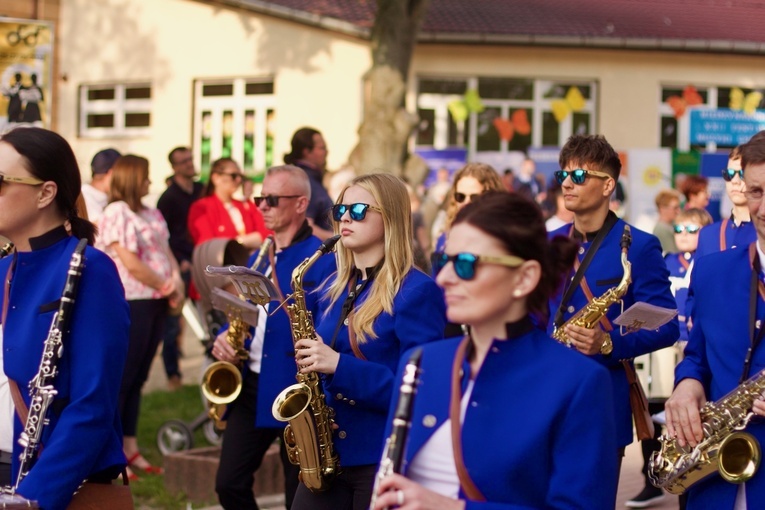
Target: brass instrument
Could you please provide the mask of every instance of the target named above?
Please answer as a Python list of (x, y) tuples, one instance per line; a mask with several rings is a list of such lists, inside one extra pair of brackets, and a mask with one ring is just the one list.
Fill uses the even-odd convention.
[(761, 458), (761, 451), (759, 443), (755, 437), (748, 433), (742, 431), (754, 415), (752, 411), (753, 402), (762, 396), (765, 389), (765, 370), (762, 370), (717, 401), (704, 404), (700, 411), (703, 433), (703, 439), (694, 449), (688, 445), (681, 447), (674, 438), (664, 435), (660, 438), (661, 450), (653, 453), (650, 460), (648, 474), (652, 484), (674, 494), (681, 494), (694, 484), (717, 471), (728, 482), (739, 484), (747, 481), (757, 472)]
[[(227, 405), (233, 402), (241, 392), (242, 386), (241, 364), (249, 358), (249, 354), (244, 348), (244, 344), (249, 325), (244, 321), (240, 310), (235, 307), (227, 307), (228, 312), (229, 326), (226, 336), (227, 343), (235, 350), (240, 361), (236, 365), (226, 361), (216, 361), (209, 365), (203, 375), (201, 389), (209, 404), (208, 416), (214, 420), (217, 428), (221, 431), (225, 429), (226, 423), (223, 419)], [(274, 241), (273, 236), (268, 236), (261, 245), (260, 251), (251, 269), (256, 270), (270, 249)], [(240, 295), (239, 297), (243, 302), (245, 297)]]
[(10, 254), (13, 250), (14, 249), (14, 245), (10, 242), (8, 242), (0, 248), (0, 258), (3, 258)]
[[(333, 446), (332, 429), (334, 412), (326, 403), (319, 375), (315, 372), (302, 375), (299, 370), (296, 376), (298, 383), (290, 386), (279, 394), (272, 405), (272, 414), (277, 421), (288, 422), (284, 432), (285, 444), (290, 462), (300, 466), (300, 479), (308, 489), (316, 492), (326, 490), (330, 482), (339, 473), (339, 460)], [(290, 320), (293, 343), (305, 338), (317, 340), (311, 313), (307, 308), (303, 286), (303, 277), (307, 270), (322, 256), (331, 251), (341, 236), (337, 235), (324, 241), (317, 251), (294, 269), (291, 280), (293, 304), (286, 305)]]
[[(605, 292), (602, 296), (595, 298), (581, 309), (560, 327), (556, 326), (552, 335), (554, 339), (571, 347), (571, 341), (565, 332), (565, 327), (570, 324), (590, 329), (594, 329), (601, 318), (605, 316), (610, 306), (615, 303), (619, 302), (626, 293), (631, 282), (631, 262), (627, 260), (628, 251), (632, 241), (630, 226), (625, 224), (620, 244), (621, 248), (621, 262), (623, 269), (623, 277), (619, 284)], [(601, 352), (608, 355), (611, 351), (612, 345), (604, 345)]]

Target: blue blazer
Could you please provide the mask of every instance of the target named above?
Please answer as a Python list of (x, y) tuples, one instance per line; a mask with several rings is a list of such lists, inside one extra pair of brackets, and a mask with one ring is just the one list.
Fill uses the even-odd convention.
[[(629, 359), (673, 345), (679, 337), (679, 322), (675, 318), (656, 331), (643, 330), (622, 336), (617, 325), (610, 334), (613, 341), (613, 351), (608, 357), (598, 354), (592, 357), (611, 370), (617, 430), (617, 443), (620, 448), (632, 442), (632, 417), (629, 399), (629, 385), (620, 359)], [(663, 259), (660, 244), (656, 237), (631, 226), (632, 242), (627, 258), (632, 264), (632, 282), (623, 298), (624, 311), (638, 301), (670, 309), (676, 309), (675, 300), (670, 290), (669, 273)], [(594, 296), (598, 297), (619, 283), (623, 275), (620, 242), (625, 224), (620, 218), (606, 237), (584, 275)], [(564, 322), (586, 305), (588, 301), (580, 286), (574, 293), (564, 315)], [(564, 288), (550, 302), (551, 316), (547, 332), (552, 333), (554, 317), (562, 298)], [(620, 304), (613, 304), (606, 316), (611, 323), (623, 312)], [(548, 234), (550, 238), (559, 235), (568, 236), (571, 229), (570, 224)], [(584, 256), (585, 250), (591, 243), (583, 243), (578, 256), (580, 263)], [(573, 268), (565, 282), (569, 282), (575, 272)]]
[[(91, 475), (112, 468), (118, 473), (126, 463), (122, 448), (122, 433), (118, 413), (118, 397), (128, 345), (129, 313), (122, 286), (115, 266), (109, 256), (89, 246), (85, 253), (85, 266), (81, 277), (68, 332), (64, 336), (64, 351), (55, 385), (58, 392), (49, 411), (50, 423), (44, 429), (42, 438), (43, 452), (17, 490), (25, 497), (36, 501), (47, 510), (65, 509), (78, 486)], [(69, 236), (43, 249), (17, 254), (3, 339), (3, 368), (8, 377), (17, 382), (25, 402), (29, 405), (28, 383), (38, 371), (43, 347), (66, 280), (70, 259), (78, 240)], [(15, 481), (21, 447), (14, 441), (13, 476)], [(0, 260), (0, 272), (4, 280), (13, 256)], [(23, 426), (16, 416), (14, 422), (14, 439), (22, 432)]]
[(680, 253), (674, 253), (666, 254), (664, 259), (670, 274), (670, 280), (673, 287), (678, 314), (678, 319), (680, 331), (679, 341), (688, 341), (688, 336), (686, 306), (688, 295), (688, 287), (686, 286), (688, 282), (688, 270), (681, 260), (682, 258), (689, 266), (695, 258), (695, 252), (686, 254)]
[[(742, 246), (738, 249), (709, 254), (697, 260), (694, 267), (691, 286), (696, 296), (692, 328), (683, 361), (676, 367), (675, 384), (686, 378), (691, 378), (701, 381), (705, 388), (708, 401), (716, 401), (738, 386), (747, 350), (751, 341), (749, 333), (750, 322), (749, 309), (751, 270), (748, 249)], [(714, 475), (708, 479), (693, 486), (689, 491), (688, 510), (712, 508), (733, 508), (738, 486), (724, 481), (720, 476)], [(761, 466), (753, 478), (746, 483), (748, 508), (757, 508), (757, 503), (765, 501), (765, 472)], [(765, 368), (765, 344), (761, 343), (754, 352), (748, 378)], [(756, 416), (745, 429), (758, 439), (761, 445), (765, 443), (765, 422)], [(761, 320), (765, 319), (765, 303), (758, 294), (757, 317)]]
[[(712, 253), (739, 247), (746, 247), (756, 240), (756, 232), (752, 222), (743, 222), (738, 226), (730, 219), (726, 219), (706, 226), (701, 229), (699, 233), (699, 239), (696, 254), (696, 258)], [(720, 234), (724, 224), (725, 228), (725, 245), (723, 246), (720, 241)]]
[[(393, 302), (392, 314), (383, 312), (374, 322), (374, 330), (378, 337), (358, 346), (367, 360), (358, 359), (351, 349), (347, 326), (342, 324), (338, 333), (335, 348), (341, 356), (335, 373), (323, 378), (327, 404), (335, 410), (335, 421), (339, 427), (334, 433), (334, 444), (339, 455), (341, 466), (373, 465), (379, 462), (382, 452), (382, 441), (389, 404), (394, 387), (394, 377), (401, 354), (411, 347), (442, 338), (445, 324), (445, 304), (439, 289), (431, 278), (414, 267), (405, 277)], [(325, 343), (330, 344), (340, 317), (342, 306), (347, 294), (346, 290), (319, 323), (317, 331)], [(357, 309), (367, 299), (373, 287), (374, 282), (362, 291), (356, 304)]]
[[(618, 476), (613, 401), (608, 370), (551, 339), (541, 330), (536, 328), (519, 337), (495, 341), (476, 378), (461, 430), (464, 463), (472, 479), (488, 503), (467, 502), (466, 509), (564, 509), (613, 510), (615, 502)], [(405, 455), (405, 468), (441, 425), (448, 421), (452, 362), (461, 337), (424, 345), (420, 380), (414, 400), (411, 429)], [(462, 389), (464, 393), (469, 379), (470, 367), (465, 361), (463, 366)], [(389, 433), (397, 396), (394, 394), (387, 424)], [(408, 356), (404, 355), (396, 380), (400, 384), (403, 367)]]
[[(271, 409), (274, 401), (278, 394), (287, 387), (296, 383), (297, 367), (295, 361), (295, 350), (289, 321), (285, 306), (267, 318), (258, 390), (255, 427), (266, 427), (283, 428), (286, 424), (273, 418)], [(277, 277), (282, 294), (286, 297), (291, 293), (291, 276), (294, 269), (309, 256), (313, 255), (322, 242), (317, 236), (312, 236), (307, 239), (290, 245), (277, 254), (275, 263)], [(319, 298), (316, 289), (336, 271), (335, 257), (332, 253), (319, 258), (304, 276), (303, 282), (306, 293), (306, 304), (314, 319), (314, 324), (318, 321), (320, 312), (318, 304)], [(265, 272), (270, 265), (266, 256), (265, 263), (261, 265), (261, 272)], [(251, 257), (248, 265), (253, 264), (256, 254)], [(272, 303), (270, 309), (275, 309), (278, 304)]]

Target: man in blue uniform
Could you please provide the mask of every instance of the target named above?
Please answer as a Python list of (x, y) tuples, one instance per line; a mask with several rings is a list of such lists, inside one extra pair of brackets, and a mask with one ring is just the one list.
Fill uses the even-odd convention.
[[(272, 403), (283, 389), (294, 383), (297, 370), (290, 324), (285, 307), (270, 316), (262, 311), (248, 347), (250, 356), (244, 368), (243, 388), (237, 399), (229, 407), (216, 485), (221, 505), (227, 509), (258, 509), (252, 490), (254, 472), (258, 469), (267, 450), (277, 437), (281, 437), (285, 424), (274, 419), (271, 412)], [(257, 269), (274, 280), (284, 296), (290, 295), (291, 272), (304, 260), (315, 253), (322, 241), (314, 235), (306, 219), (306, 212), (311, 195), (311, 187), (305, 172), (298, 167), (286, 165), (269, 169), (264, 180), (261, 197), (254, 198), (268, 228), (274, 231), (275, 259), (275, 275), (268, 255), (263, 257), (263, 261)], [(306, 302), (315, 319), (319, 316), (318, 296), (310, 292), (335, 271), (336, 266), (332, 254), (319, 259), (304, 276)], [(297, 485), (299, 468), (289, 463), (282, 443), (281, 451), (285, 477), (286, 507), (290, 507)], [(227, 342), (223, 331), (216, 340), (212, 352), (217, 359), (232, 362), (238, 361), (234, 352)], [(249, 262), (254, 262), (257, 252)], [(277, 305), (270, 304), (271, 311)]]
[[(696, 260), (691, 285), (695, 298), (693, 324), (684, 358), (675, 371), (675, 390), (666, 405), (667, 431), (670, 436), (676, 436), (679, 444), (695, 446), (703, 439), (699, 411), (706, 401), (718, 401), (742, 382), (765, 368), (765, 350), (762, 346), (762, 320), (765, 315), (765, 302), (763, 298), (763, 268), (765, 264), (765, 162), (765, 131), (761, 131), (741, 148), (748, 208), (758, 239), (747, 247), (710, 254)], [(765, 473), (760, 469), (744, 484), (737, 485), (724, 481), (717, 473), (689, 488), (687, 508), (753, 508), (765, 499)], [(765, 440), (765, 423), (760, 419), (756, 419), (745, 428), (761, 443)], [(754, 401), (752, 410), (759, 416), (765, 416), (765, 403), (761, 398)]]
[[(677, 319), (673, 319), (655, 331), (642, 330), (627, 334), (611, 324), (622, 312), (620, 305), (613, 305), (600, 323), (593, 330), (565, 323), (569, 319), (591, 301), (592, 297), (598, 297), (619, 284), (624, 274), (621, 258), (620, 242), (626, 223), (609, 211), (609, 202), (621, 170), (621, 164), (617, 154), (602, 135), (576, 135), (571, 137), (561, 151), (559, 161), (562, 170), (556, 173), (556, 178), (561, 185), (566, 208), (574, 213), (574, 222), (550, 233), (551, 238), (557, 235), (571, 236), (581, 242), (578, 257), (560, 294), (550, 302), (550, 309), (553, 317), (549, 325), (549, 332), (558, 327), (563, 327), (574, 348), (584, 354), (592, 357), (610, 369), (616, 417), (617, 443), (621, 457), (626, 446), (633, 441), (628, 379), (622, 361), (672, 345), (680, 335)], [(635, 303), (642, 302), (675, 310), (675, 301), (670, 290), (669, 276), (658, 239), (654, 236), (631, 227), (632, 242), (628, 252), (632, 282), (622, 299), (624, 311)]]

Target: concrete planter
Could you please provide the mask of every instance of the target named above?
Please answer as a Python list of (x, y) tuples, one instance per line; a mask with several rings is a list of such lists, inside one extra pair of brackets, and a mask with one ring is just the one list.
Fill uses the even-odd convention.
[[(164, 481), (166, 489), (173, 494), (183, 492), (191, 503), (201, 503), (217, 501), (217, 496), (215, 492), (215, 480), (219, 462), (220, 447), (205, 447), (174, 453), (164, 457)], [(257, 497), (274, 494), (284, 494), (284, 482), (278, 444), (274, 444), (269, 449), (261, 466), (256, 473), (253, 489)]]

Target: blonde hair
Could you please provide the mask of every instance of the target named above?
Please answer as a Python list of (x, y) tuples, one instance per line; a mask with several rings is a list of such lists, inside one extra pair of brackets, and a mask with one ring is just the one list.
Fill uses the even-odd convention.
[(140, 156), (132, 155), (125, 155), (117, 159), (112, 168), (112, 176), (110, 188), (110, 202), (125, 201), (133, 212), (138, 212), (144, 208), (141, 202), (143, 183), (149, 176), (149, 163), (147, 159)]
[(691, 208), (680, 212), (675, 219), (675, 224), (676, 224), (682, 221), (694, 221), (699, 227), (703, 227), (712, 223), (713, 223), (713, 219), (709, 213), (706, 210), (698, 208)]
[[(412, 220), (409, 196), (404, 182), (394, 175), (382, 173), (359, 176), (350, 181), (343, 189), (337, 200), (337, 204), (343, 203), (344, 192), (352, 186), (357, 186), (372, 194), (382, 212), (384, 231), (384, 256), (382, 266), (372, 282), (368, 298), (356, 310), (349, 327), (354, 329), (359, 344), (378, 337), (373, 328), (375, 319), (383, 312), (393, 314), (393, 300), (408, 272), (413, 269)], [(354, 268), (351, 250), (339, 245), (337, 251), (337, 276), (326, 294), (330, 302), (328, 309), (335, 305), (345, 290)], [(334, 232), (339, 233), (340, 225), (335, 221)]]
[(449, 230), (454, 219), (458, 211), (458, 204), (454, 197), (457, 187), (458, 182), (464, 177), (474, 177), (483, 187), (483, 192), (492, 191), (507, 191), (495, 169), (491, 165), (480, 163), (468, 163), (457, 171), (454, 176), (451, 187), (447, 196), (448, 205), (445, 226), (445, 230)]

